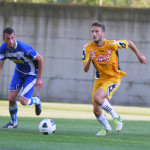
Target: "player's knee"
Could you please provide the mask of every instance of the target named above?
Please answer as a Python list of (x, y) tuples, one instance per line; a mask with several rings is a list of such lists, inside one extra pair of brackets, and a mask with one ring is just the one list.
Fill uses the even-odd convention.
[(93, 99), (96, 103), (98, 98), (96, 94), (93, 95)]
[(103, 104), (104, 100), (104, 98), (97, 94), (94, 94), (93, 97), (94, 102), (99, 105), (101, 106)]
[(99, 104), (100, 100), (100, 96), (96, 94), (94, 94), (93, 97), (94, 102), (98, 104)]
[(20, 99), (20, 103), (23, 105), (27, 105), (27, 100), (23, 97), (21, 95)]
[(10, 106), (13, 106), (16, 102), (15, 98), (13, 97), (8, 96), (10, 97), (8, 98)]

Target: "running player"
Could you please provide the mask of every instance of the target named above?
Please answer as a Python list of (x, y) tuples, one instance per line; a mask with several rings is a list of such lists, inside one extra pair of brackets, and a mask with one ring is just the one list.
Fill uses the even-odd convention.
[(43, 57), (38, 54), (31, 46), (25, 43), (18, 41), (16, 41), (16, 37), (15, 33), (13, 29), (9, 27), (8, 27), (3, 30), (3, 39), (4, 43), (1, 45), (0, 50), (0, 74), (1, 74), (4, 62), (6, 59), (10, 59), (12, 61), (16, 64), (16, 67), (14, 71), (14, 74), (11, 81), (9, 89), (9, 109), (11, 120), (10, 122), (6, 124), (3, 128), (18, 128), (17, 115), (18, 108), (17, 104), (16, 99), (20, 89), (23, 87), (20, 98), (20, 103), (23, 105), (31, 105), (35, 104), (35, 111), (36, 115), (40, 115), (40, 114), (42, 110), (41, 101), (39, 97), (32, 97), (32, 95), (35, 85), (36, 85), (37, 90), (40, 91), (42, 87), (42, 79), (43, 61)]
[(125, 48), (126, 50), (129, 46), (131, 49), (136, 55), (140, 62), (146, 64), (146, 58), (142, 55), (141, 54), (132, 41), (126, 40), (119, 40), (117, 41), (104, 39), (105, 29), (105, 25), (97, 21), (96, 21), (92, 23), (91, 28), (91, 32), (93, 41), (92, 41), (84, 46), (82, 62), (84, 67), (84, 72), (88, 72), (92, 63), (96, 69), (96, 73), (94, 85), (92, 95), (93, 111), (97, 119), (103, 126), (103, 128), (95, 135), (101, 135), (103, 136), (110, 133), (112, 129), (109, 123), (103, 110), (111, 114), (112, 117), (116, 126), (116, 131), (120, 131), (122, 129), (123, 125), (121, 116), (118, 115), (112, 107), (109, 101), (111, 98), (113, 94), (118, 88), (121, 82), (121, 78), (126, 75), (126, 73), (120, 70), (119, 66), (118, 57), (118, 49)]

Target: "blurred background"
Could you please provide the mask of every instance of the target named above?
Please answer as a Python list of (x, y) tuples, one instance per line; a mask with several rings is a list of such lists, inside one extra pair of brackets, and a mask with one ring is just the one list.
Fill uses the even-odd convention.
[[(135, 54), (130, 49), (126, 50), (125, 49), (119, 50), (120, 68), (127, 73), (126, 77), (122, 78), (122, 82), (120, 87), (114, 94), (111, 101), (111, 104), (129, 106), (150, 106), (149, 96), (150, 98), (150, 68), (149, 64), (150, 52), (149, 48), (150, 46), (150, 37), (149, 39), (150, 31), (150, 0), (0, 0), (0, 35), (1, 37), (0, 44), (2, 44), (2, 32), (5, 27), (10, 27), (14, 28), (18, 40), (26, 43), (30, 45), (39, 53), (44, 57), (43, 88), (39, 94), (35, 89), (34, 95), (41, 95), (42, 101), (72, 103), (84, 103), (91, 104), (91, 98), (95, 72), (94, 67), (87, 73), (83, 72), (82, 59), (82, 50), (84, 45), (91, 41), (90, 27), (92, 22), (96, 20), (104, 23), (106, 28), (105, 39), (116, 40), (122, 39), (132, 40), (143, 55), (147, 56), (147, 65), (140, 64)], [(0, 98), (4, 99), (8, 99), (8, 89), (15, 66), (15, 64), (8, 60), (6, 60), (4, 66), (3, 71), (0, 77)]]
[(105, 6), (110, 7), (114, 6), (119, 7), (123, 7), (140, 8), (149, 8), (150, 6), (150, 1), (148, 0), (0, 0), (0, 1), (5, 2), (19, 2), (36, 3), (45, 3), (49, 4), (50, 3), (63, 4), (80, 5), (86, 5), (101, 6)]
[(123, 7), (140, 8), (149, 8), (150, 6), (150, 1), (148, 0), (0, 0), (0, 1), (5, 2), (19, 2), (36, 3), (40, 3), (53, 4), (51, 3), (58, 4), (62, 4), (79, 5), (89, 5), (98, 6), (102, 6), (113, 7), (111, 6), (119, 7)]

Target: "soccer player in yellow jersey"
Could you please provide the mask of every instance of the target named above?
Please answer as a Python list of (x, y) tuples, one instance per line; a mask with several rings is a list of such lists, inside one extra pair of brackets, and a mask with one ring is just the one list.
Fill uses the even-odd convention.
[(92, 95), (93, 111), (97, 119), (103, 126), (103, 128), (95, 135), (104, 135), (102, 136), (109, 134), (112, 130), (110, 125), (103, 110), (111, 114), (112, 117), (116, 126), (116, 131), (119, 131), (118, 132), (122, 129), (123, 125), (121, 117), (114, 110), (109, 102), (113, 94), (118, 88), (121, 82), (121, 78), (126, 75), (126, 73), (120, 70), (119, 66), (118, 57), (118, 49), (125, 48), (127, 49), (128, 47), (134, 52), (141, 63), (146, 64), (146, 58), (142, 55), (141, 54), (133, 42), (128, 40), (117, 40), (119, 41), (112, 40), (108, 40), (104, 39), (105, 29), (105, 25), (97, 21), (96, 21), (92, 23), (91, 28), (91, 32), (93, 41), (92, 41), (84, 46), (82, 62), (84, 67), (84, 72), (88, 72), (92, 63), (96, 69), (96, 73), (94, 85)]

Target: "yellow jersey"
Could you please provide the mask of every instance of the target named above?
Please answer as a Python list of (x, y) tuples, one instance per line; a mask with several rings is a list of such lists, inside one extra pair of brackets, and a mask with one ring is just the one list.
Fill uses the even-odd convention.
[(97, 47), (94, 42), (95, 41), (92, 41), (84, 46), (83, 52), (83, 56), (82, 61), (83, 65), (88, 61), (90, 52), (92, 50), (96, 51), (95, 56), (92, 61), (94, 66), (96, 69), (96, 77), (97, 79), (101, 78), (102, 79), (106, 79), (112, 77), (120, 78), (126, 75), (126, 73), (120, 70), (119, 66), (118, 49), (125, 48), (127, 49), (128, 47), (128, 42), (125, 40), (117, 40), (119, 41), (113, 40), (105, 40), (105, 42), (103, 46), (101, 47)]

